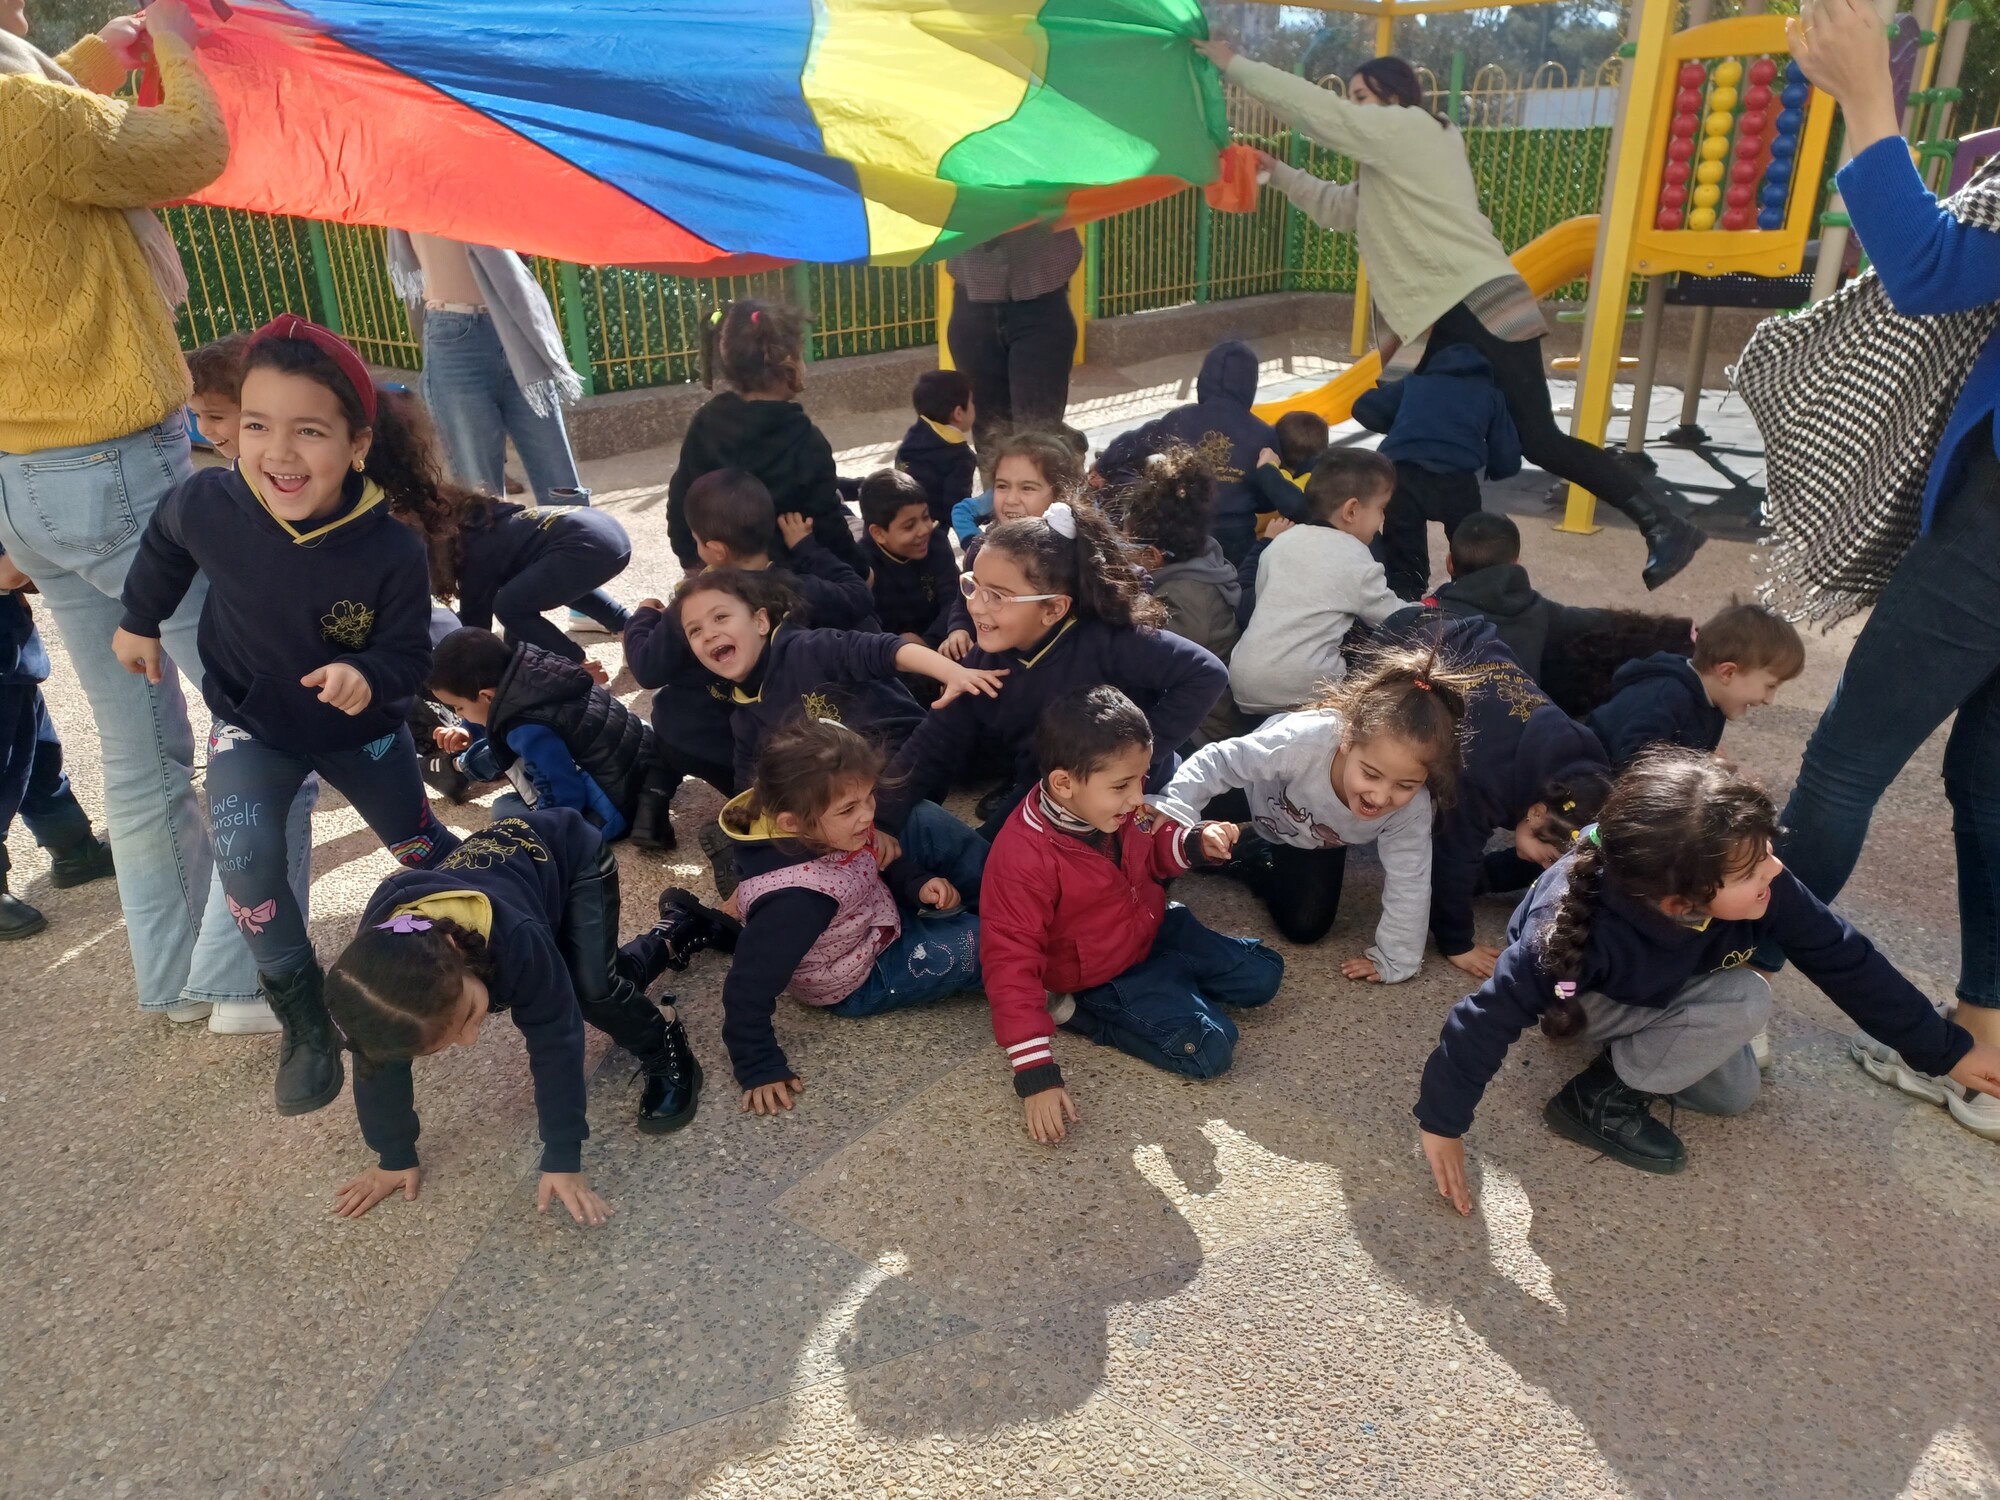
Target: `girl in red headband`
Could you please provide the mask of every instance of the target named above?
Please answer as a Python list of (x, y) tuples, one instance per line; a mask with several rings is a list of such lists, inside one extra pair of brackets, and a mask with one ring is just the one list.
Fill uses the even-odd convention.
[(403, 865), (428, 867), (459, 842), (432, 818), (406, 716), (430, 669), (430, 593), (424, 540), (392, 515), (392, 504), (421, 505), (436, 486), (436, 462), (378, 390), (356, 351), (327, 330), (288, 314), (256, 333), (245, 358), (237, 465), (200, 472), (160, 504), (122, 591), (125, 615), (112, 647), (127, 669), (157, 683), (163, 677), (160, 625), (193, 595), (198, 602), (204, 696), (214, 716), (206, 780), (210, 832), (230, 911), (249, 946), (284, 1035), (276, 1086), (278, 1112), (297, 1115), (323, 1107), (342, 1089), (343, 1068), (322, 998), (322, 974), (287, 878), (286, 808), (313, 771), (341, 792)]

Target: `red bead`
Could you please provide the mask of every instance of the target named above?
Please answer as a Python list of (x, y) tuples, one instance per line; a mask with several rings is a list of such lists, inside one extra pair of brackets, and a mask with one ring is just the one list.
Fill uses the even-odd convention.
[(1738, 231), (1745, 229), (1748, 225), (1751, 217), (1749, 210), (1741, 208), (1730, 208), (1723, 214), (1722, 226), (1725, 230)]
[(1680, 87), (1697, 89), (1703, 87), (1707, 80), (1707, 71), (1700, 63), (1690, 61), (1682, 66), (1677, 77)]
[(1768, 115), (1760, 110), (1746, 110), (1738, 119), (1738, 130), (1740, 135), (1755, 139), (1761, 139), (1765, 133), (1768, 121)]
[(1696, 113), (1685, 112), (1674, 115), (1670, 128), (1670, 136), (1677, 138), (1690, 138), (1694, 136), (1700, 122), (1700, 117)]
[(1744, 93), (1743, 103), (1745, 110), (1763, 110), (1768, 109), (1772, 96), (1771, 88), (1763, 84), (1755, 84)]
[(1701, 111), (1703, 96), (1699, 89), (1683, 89), (1676, 95), (1675, 108), (1677, 112), (1693, 114)]
[(1756, 160), (1744, 159), (1733, 163), (1729, 176), (1732, 182), (1738, 184), (1753, 184), (1761, 174), (1761, 166)]
[(1735, 145), (1735, 156), (1740, 159), (1754, 159), (1761, 155), (1765, 147), (1761, 139), (1739, 138)]
[(1748, 71), (1749, 81), (1754, 85), (1767, 85), (1776, 78), (1778, 70), (1777, 65), (1771, 58), (1760, 58), (1752, 63)]
[(1687, 138), (1677, 138), (1670, 141), (1668, 151), (1670, 159), (1675, 162), (1685, 162), (1693, 155), (1693, 142)]
[(1754, 187), (1739, 184), (1731, 186), (1726, 192), (1725, 200), (1731, 208), (1743, 208), (1751, 205), (1755, 196)]
[(1660, 192), (1660, 203), (1663, 207), (1677, 209), (1684, 207), (1688, 196), (1686, 187), (1669, 184), (1663, 186)]
[(1681, 229), (1684, 217), (1680, 211), (1672, 209), (1661, 209), (1657, 215), (1655, 224), (1658, 229), (1671, 231)]
[(1667, 164), (1663, 172), (1664, 181), (1670, 184), (1685, 184), (1691, 176), (1690, 166), (1685, 161), (1672, 161)]

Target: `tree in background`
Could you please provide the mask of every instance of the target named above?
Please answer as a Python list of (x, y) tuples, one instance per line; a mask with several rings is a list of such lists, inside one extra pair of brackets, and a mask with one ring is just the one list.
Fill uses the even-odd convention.
[(135, 7), (128, 3), (114, 3), (110, 0), (29, 0), (30, 41), (51, 55), (65, 49), (81, 37), (98, 29), (113, 15), (130, 12)]

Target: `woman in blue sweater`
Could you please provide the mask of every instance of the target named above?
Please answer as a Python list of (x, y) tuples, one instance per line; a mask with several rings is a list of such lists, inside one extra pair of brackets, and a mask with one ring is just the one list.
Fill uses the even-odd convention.
[(287, 314), (258, 332), (246, 357), (237, 466), (201, 471), (156, 509), (123, 586), (124, 617), (111, 645), (126, 669), (157, 683), (165, 669), (159, 632), (201, 573), (209, 581), (198, 630), (204, 697), (213, 714), (206, 779), (210, 839), (228, 904), (284, 1033), (276, 1087), (278, 1113), (300, 1115), (332, 1102), (344, 1076), (323, 1004), (321, 974), (288, 874), (287, 807), (314, 771), (342, 792), (401, 864), (426, 867), (459, 842), (431, 816), (407, 718), (431, 667), (429, 583), (424, 542), (391, 512), (435, 501), (421, 490), (438, 469), (392, 403), (381, 400), (361, 358), (335, 334)]
[[(1829, 902), (1842, 890), (1860, 855), (1874, 806), (1919, 747), (1956, 712), (1944, 759), (1945, 788), (1954, 812), (1962, 952), (1956, 1022), (1982, 1041), (2000, 1045), (2000, 667), (2000, 458), (1996, 458), (1995, 408), (2000, 405), (2000, 330), (1988, 335), (1958, 394), (1924, 490), (1920, 533), (1897, 565), (1849, 657), (1835, 694), (1809, 742), (1783, 821), (1782, 855), (1800, 882), (1818, 899)], [(1897, 314), (1924, 319), (1988, 308), (2000, 300), (2000, 229), (1982, 228), (1943, 208), (1923, 185), (1899, 132), (1884, 30), (1873, 9), (1857, 0), (1808, 0), (1801, 25), (1790, 27), (1795, 60), (1813, 81), (1840, 100), (1853, 156), (1837, 178), (1848, 213)], [(2000, 1100), (1964, 1093), (1910, 1059), (1864, 1037), (1855, 1043), (1855, 1059), (1876, 1078), (1949, 1109), (1961, 1125), (2000, 1141)]]

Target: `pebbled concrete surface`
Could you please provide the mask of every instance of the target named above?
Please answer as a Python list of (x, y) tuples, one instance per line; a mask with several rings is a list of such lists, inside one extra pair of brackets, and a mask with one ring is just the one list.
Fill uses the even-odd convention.
[[(1286, 990), (1246, 1020), (1233, 1074), (1196, 1085), (1066, 1037), (1061, 1047), (1084, 1120), (1059, 1150), (1030, 1144), (977, 1001), (857, 1024), (785, 1004), (778, 1023), (810, 1086), (798, 1113), (772, 1122), (738, 1114), (718, 1034), (722, 959), (706, 954), (675, 984), (711, 1083), (695, 1124), (667, 1139), (632, 1131), (630, 1069), (610, 1060), (594, 1078), (588, 1170), (617, 1215), (596, 1233), (533, 1212), (533, 1109), (512, 1028), (418, 1067), (428, 1173), (418, 1203), (388, 1202), (354, 1225), (330, 1216), (332, 1188), (367, 1161), (347, 1103), (289, 1122), (269, 1111), (273, 1038), (221, 1038), (137, 1016), (112, 887), (51, 892), (41, 851), (15, 829), (16, 888), (50, 914), (48, 932), (0, 951), (0, 1352), (0, 1494), (42, 1497), (463, 1496), (876, 1497), (1665, 1496), (2000, 1497), (2000, 1386), (1989, 1338), (2000, 1156), (1933, 1108), (1881, 1088), (1846, 1060), (1844, 1018), (1793, 974), (1781, 979), (1768, 1095), (1741, 1119), (1682, 1118), (1694, 1165), (1674, 1180), (1630, 1173), (1550, 1137), (1538, 1109), (1581, 1056), (1530, 1037), (1508, 1061), (1471, 1137), (1482, 1207), (1462, 1223), (1430, 1191), (1408, 1113), (1422, 1060), (1461, 984), (1441, 959), (1393, 991), (1346, 983), (1337, 968), (1372, 931), (1380, 870), (1357, 855), (1335, 933), (1288, 957)], [(1938, 736), (1891, 790), (1843, 907), (1937, 996), (1955, 979), (1958, 931)], [(1520, 515), (1537, 586), (1566, 602), (1633, 604), (1640, 551), (1629, 529), (1573, 538), (1540, 525), (1545, 476), (1528, 475), (1488, 497)], [(1666, 453), (1662, 465), (1719, 535), (1652, 606), (1700, 616), (1756, 583), (1746, 491), (1697, 455)], [(1812, 637), (1807, 674), (1724, 742), (1781, 795), (1855, 633)], [(331, 792), (315, 825), (314, 937), (331, 954), (391, 862)], [(623, 597), (668, 590), (663, 494), (672, 450), (594, 462), (587, 477), (638, 544)], [(1192, 360), (1082, 373), (1074, 418), (1099, 440), (1189, 394)], [(620, 850), (629, 914), (667, 882), (709, 888), (691, 833), (717, 799), (691, 786), (675, 806), (685, 846), (663, 859)], [(85, 805), (102, 807), (87, 714), (59, 641), (50, 698)], [(886, 451), (908, 419), (892, 412), (827, 420), (849, 473)], [(1253, 904), (1226, 880), (1193, 878), (1177, 894), (1218, 927), (1264, 930)], [(1747, 484), (1760, 469), (1739, 408), (1711, 397), (1704, 417)], [(1323, 374), (1272, 340), (1266, 394)], [(586, 642), (631, 699), (616, 641)]]

